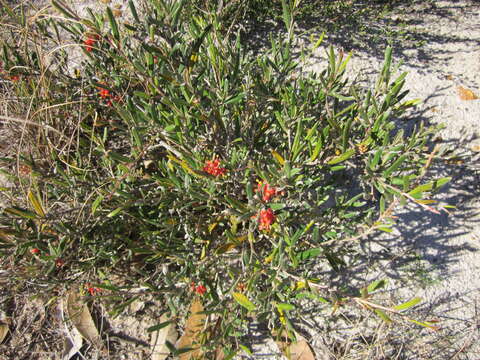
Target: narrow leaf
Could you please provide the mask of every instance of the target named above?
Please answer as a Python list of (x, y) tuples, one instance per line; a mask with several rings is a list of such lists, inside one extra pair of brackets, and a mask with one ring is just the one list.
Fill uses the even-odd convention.
[(405, 155), (401, 155), (383, 174), (384, 177), (388, 177), (401, 166), (401, 165), (407, 158), (407, 156)]
[(232, 294), (234, 298), (240, 305), (244, 307), (249, 311), (253, 311), (257, 308), (256, 307), (244, 294), (240, 293), (234, 293)]
[(374, 310), (377, 315), (383, 320), (388, 323), (392, 322), (391, 318), (384, 312), (382, 310), (375, 308)]
[(113, 37), (118, 41), (120, 40), (120, 36), (118, 28), (118, 25), (110, 7), (107, 7), (106, 12), (107, 10), (107, 14), (110, 24), (110, 25), (112, 32)]
[(45, 212), (42, 205), (40, 200), (37, 194), (34, 193), (30, 190), (28, 193), (28, 198), (31, 204), (37, 215), (38, 215), (41, 217), (45, 217)]
[(271, 150), (271, 152), (272, 154), (279, 164), (283, 166), (285, 162), (284, 158), (277, 152), (275, 150)]
[(374, 291), (384, 287), (386, 284), (386, 280), (382, 279), (383, 280), (377, 280), (371, 283), (367, 288), (368, 293), (370, 293)]
[(406, 302), (396, 306), (393, 308), (399, 311), (400, 311), (408, 309), (416, 305), (421, 302), (422, 299), (419, 297), (415, 297), (410, 300)]
[(26, 210), (15, 208), (5, 208), (5, 210), (4, 211), (13, 215), (19, 216), (24, 218), (27, 219), (36, 219), (37, 217), (37, 215), (36, 214)]
[(327, 164), (329, 165), (333, 165), (344, 161), (348, 159), (355, 154), (355, 149), (350, 149), (348, 150), (342, 154), (330, 160)]

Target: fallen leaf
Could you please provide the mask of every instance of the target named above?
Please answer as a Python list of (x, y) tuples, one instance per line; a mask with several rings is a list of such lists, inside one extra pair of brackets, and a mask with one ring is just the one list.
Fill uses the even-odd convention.
[(204, 311), (204, 307), (197, 296), (193, 301), (190, 308), (190, 315), (186, 321), (185, 332), (179, 340), (177, 346), (178, 349), (183, 348), (193, 348), (193, 350), (185, 353), (182, 353), (179, 357), (180, 360), (190, 360), (197, 359), (202, 357), (202, 352), (199, 346), (201, 337), (206, 320), (206, 314), (198, 314)]
[(79, 331), (74, 327), (73, 327), (71, 331), (67, 333), (64, 339), (63, 351), (62, 356), (62, 360), (69, 360), (77, 354), (80, 350), (83, 345), (83, 338)]
[(464, 88), (465, 87), (459, 86), (458, 85), (457, 89), (460, 99), (466, 101), (478, 99), (478, 97), (472, 90)]
[(68, 316), (71, 322), (81, 335), (82, 337), (91, 342), (99, 347), (102, 347), (100, 335), (98, 332), (87, 305), (83, 302), (82, 302), (81, 298), (76, 291), (72, 291), (68, 294), (67, 301), (67, 310)]
[(289, 345), (287, 349), (287, 356), (288, 358), (288, 355), (290, 360), (315, 360), (315, 357), (308, 343), (304, 338), (303, 340), (299, 340)]
[[(178, 337), (178, 334), (173, 323), (172, 323), (155, 332), (152, 332), (151, 336), (152, 354), (152, 360), (162, 360), (166, 359), (169, 355), (170, 351), (166, 344), (166, 340), (172, 344), (175, 343)], [(166, 322), (169, 320), (165, 314), (160, 317), (160, 323)]]
[(480, 145), (473, 145), (471, 149), (472, 151), (476, 152), (480, 152)]
[(275, 341), (280, 350), (282, 351), (289, 360), (315, 360), (315, 356), (310, 346), (306, 340), (302, 336), (297, 333), (295, 333), (297, 341), (295, 342), (290, 342), (288, 338), (284, 332), (281, 336), (275, 336)]
[(9, 328), (7, 324), (2, 324), (4, 323), (0, 324), (0, 345), (3, 342), (7, 335), (9, 330)]
[(64, 317), (64, 301), (59, 301), (57, 308), (59, 314), (59, 318), (65, 326), (64, 334), (65, 335), (62, 354), (61, 356), (62, 360), (70, 360), (73, 356), (79, 352), (83, 344), (83, 338), (79, 332), (76, 327), (69, 327), (67, 322)]
[(116, 17), (121, 17), (122, 15), (122, 11), (117, 9), (113, 9), (115, 10), (112, 10), (113, 15)]

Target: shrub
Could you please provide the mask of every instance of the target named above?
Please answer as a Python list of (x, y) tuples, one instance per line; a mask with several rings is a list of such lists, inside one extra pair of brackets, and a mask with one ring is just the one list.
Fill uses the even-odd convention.
[[(230, 343), (230, 338), (237, 335), (248, 315), (254, 313), (259, 321), (291, 330), (295, 311), (304, 298), (314, 299), (324, 306), (339, 305), (321, 292), (323, 282), (312, 265), (324, 262), (335, 269), (343, 266), (342, 256), (356, 250), (352, 244), (377, 230), (392, 231), (392, 209), (399, 203), (414, 202), (433, 212), (424, 196), (445, 183), (447, 178), (425, 183), (420, 182), (435, 155), (426, 147), (429, 136), (437, 130), (419, 124), (407, 135), (397, 125), (395, 119), (416, 103), (404, 100), (408, 92), (402, 90), (406, 74), (391, 78), (391, 49), (386, 50), (385, 63), (374, 89), (359, 89), (343, 78), (349, 57), (328, 50), (328, 67), (319, 74), (303, 74), (292, 54), (294, 5), (284, 3), (283, 18), (289, 31), (287, 39), (275, 38), (268, 51), (255, 59), (244, 52), (238, 35), (224, 38), (218, 33), (222, 26), (214, 12), (193, 14), (181, 2), (148, 0), (149, 16), (140, 16), (130, 1), (131, 19), (121, 24), (110, 10), (83, 20), (65, 6), (53, 2), (67, 19), (39, 18), (30, 30), (35, 36), (24, 39), (24, 47), (3, 42), (4, 75), (21, 77), (12, 85), (18, 96), (29, 96), (30, 106), (24, 124), (32, 146), (19, 146), (18, 155), (3, 159), (11, 164), (12, 195), (1, 219), (9, 241), (2, 246), (3, 256), (12, 256), (17, 266), (25, 266), (36, 280), (55, 286), (73, 286), (85, 281), (112, 292), (118, 312), (129, 302), (128, 290), (141, 283), (165, 305), (164, 311), (181, 314), (194, 296), (200, 296), (209, 314), (223, 320), (210, 341)], [(71, 47), (81, 49), (81, 63), (73, 70)], [(381, 283), (361, 292), (364, 300)], [(54, 48), (49, 63), (44, 62), (46, 50)]]

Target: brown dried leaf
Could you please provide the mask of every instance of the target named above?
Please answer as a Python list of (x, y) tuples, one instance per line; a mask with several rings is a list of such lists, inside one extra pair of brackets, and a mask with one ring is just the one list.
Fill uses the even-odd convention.
[(82, 300), (76, 291), (72, 291), (68, 294), (67, 301), (67, 311), (69, 318), (74, 326), (83, 337), (84, 338), (99, 347), (102, 347), (101, 339), (97, 329), (87, 306)]
[(185, 331), (177, 344), (177, 348), (194, 348), (194, 350), (181, 354), (179, 357), (180, 360), (189, 360), (198, 359), (202, 357), (202, 352), (200, 346), (200, 340), (206, 320), (206, 314), (198, 314), (204, 311), (203, 305), (197, 296), (193, 301), (190, 308), (190, 315), (186, 322)]
[(9, 328), (7, 324), (2, 324), (4, 323), (0, 324), (0, 345), (3, 342), (7, 335), (9, 330)]
[[(174, 344), (178, 338), (178, 334), (173, 323), (170, 324), (156, 332), (152, 332), (151, 337), (151, 343), (153, 351), (152, 356), (152, 360), (162, 360), (166, 359), (169, 355), (170, 351), (166, 345), (166, 341), (168, 341), (172, 344)], [(160, 317), (160, 324), (169, 320), (165, 314)]]
[(73, 327), (71, 332), (64, 338), (64, 343), (63, 347), (62, 360), (69, 360), (79, 352), (83, 344), (83, 338), (79, 331), (74, 327)]
[(275, 336), (276, 343), (279, 348), (285, 355), (289, 360), (315, 360), (315, 356), (310, 346), (306, 340), (300, 335), (296, 334), (297, 341), (293, 343), (288, 340), (286, 333), (283, 333), (281, 337)]
[(478, 99), (478, 97), (472, 90), (464, 88), (465, 87), (459, 86), (458, 85), (457, 89), (460, 99), (466, 101)]
[(308, 342), (304, 339), (302, 340), (298, 340), (297, 342), (290, 344), (286, 350), (287, 354), (287, 357), (291, 360), (315, 360), (315, 357)]
[(59, 301), (57, 308), (57, 312), (60, 321), (64, 324), (65, 328), (64, 333), (63, 349), (61, 357), (62, 360), (69, 360), (79, 352), (83, 344), (83, 337), (75, 327), (70, 328), (64, 316), (64, 301)]

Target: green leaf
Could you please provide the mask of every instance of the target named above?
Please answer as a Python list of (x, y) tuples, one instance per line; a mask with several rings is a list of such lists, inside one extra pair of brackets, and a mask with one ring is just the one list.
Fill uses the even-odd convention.
[(34, 213), (27, 210), (22, 210), (17, 208), (9, 207), (10, 208), (5, 208), (5, 210), (4, 211), (13, 215), (19, 216), (28, 219), (36, 219), (37, 217), (38, 216)]
[(312, 152), (309, 160), (312, 162), (313, 161), (317, 158), (323, 145), (321, 138), (318, 138), (314, 149), (313, 152)]
[(150, 332), (157, 331), (167, 326), (173, 322), (171, 321), (168, 321), (161, 323), (151, 327), (147, 328), (147, 332)]
[(295, 306), (291, 304), (287, 303), (277, 303), (276, 305), (277, 309), (281, 312), (282, 311), (290, 311), (295, 309)]
[(319, 256), (322, 252), (322, 249), (318, 248), (314, 248), (302, 252), (297, 255), (299, 261), (305, 261), (311, 258)]
[(378, 150), (377, 150), (373, 158), (369, 163), (369, 166), (372, 171), (374, 171), (376, 168), (380, 160), (383, 150), (381, 149)]
[(239, 343), (239, 347), (248, 355), (251, 356), (253, 355), (251, 351), (247, 346), (240, 344)]
[(118, 41), (120, 40), (120, 36), (117, 23), (110, 7), (107, 7), (106, 12), (107, 10), (107, 14), (110, 24), (110, 25), (112, 32), (113, 37)]
[(415, 297), (410, 300), (406, 302), (396, 306), (394, 306), (394, 309), (400, 311), (408, 309), (416, 305), (422, 301), (423, 300), (419, 297)]
[(441, 187), (447, 183), (451, 180), (451, 177), (445, 177), (434, 181), (424, 184), (418, 186), (409, 192), (409, 194), (413, 196), (414, 195), (433, 190), (435, 190)]
[(422, 322), (412, 319), (407, 319), (410, 321), (418, 325), (429, 328), (430, 329), (435, 331), (439, 329), (439, 327), (432, 324), (433, 323), (427, 322)]
[(385, 212), (386, 206), (385, 195), (381, 195), (380, 200), (380, 205), (379, 203), (380, 209), (380, 214), (383, 214)]
[(234, 298), (238, 303), (249, 311), (255, 311), (256, 309), (256, 307), (244, 294), (240, 293), (234, 293), (232, 294)]
[(108, 218), (111, 218), (119, 214), (124, 208), (125, 207), (118, 207), (107, 215)]
[(355, 153), (355, 149), (350, 149), (348, 150), (342, 154), (334, 158), (327, 163), (329, 165), (333, 165), (344, 161), (348, 159), (354, 155)]
[(387, 170), (383, 172), (383, 176), (385, 177), (389, 177), (392, 173), (398, 169), (404, 161), (408, 158), (407, 155), (401, 155)]
[(371, 283), (367, 288), (368, 293), (370, 293), (374, 291), (384, 287), (386, 284), (387, 283), (386, 280), (382, 279), (383, 280), (377, 280)]
[(107, 152), (107, 153), (109, 157), (120, 162), (127, 163), (129, 163), (133, 161), (133, 160), (116, 152), (110, 151)]
[(103, 195), (99, 195), (94, 201), (92, 204), (92, 215), (94, 215), (98, 207), (102, 201), (103, 201), (104, 197)]
[(129, 0), (129, 7), (131, 12), (134, 19), (137, 23), (140, 23), (140, 20), (134, 4), (132, 0)]
[(386, 313), (379, 309), (375, 308), (374, 311), (381, 319), (388, 323), (391, 323), (392, 321), (391, 319)]
[(78, 17), (74, 14), (68, 9), (68, 10), (66, 9), (62, 6), (56, 1), (54, 0), (52, 0), (52, 5), (58, 10), (62, 13), (69, 18), (77, 19)]
[(244, 98), (246, 94), (243, 91), (241, 94), (235, 95), (231, 97), (226, 100), (225, 100), (224, 104), (226, 105), (231, 104), (235, 104), (239, 102)]

